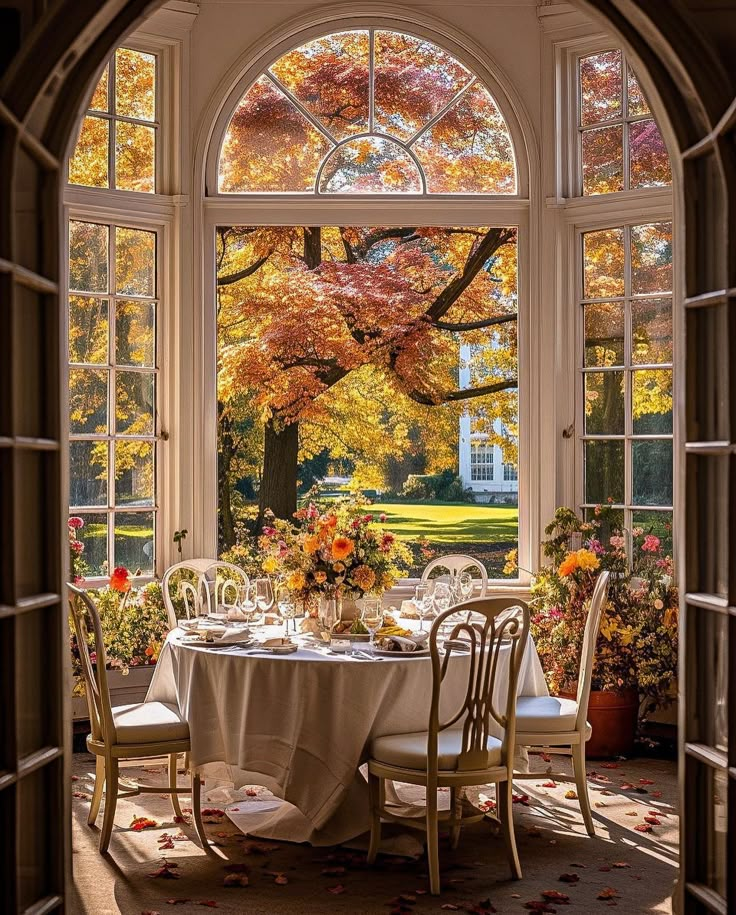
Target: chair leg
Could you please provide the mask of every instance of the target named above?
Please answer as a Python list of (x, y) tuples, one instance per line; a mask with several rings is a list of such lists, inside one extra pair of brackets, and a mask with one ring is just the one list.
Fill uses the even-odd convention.
[(496, 812), (499, 818), (513, 879), (521, 879), (522, 875), (516, 844), (513, 818), (512, 783), (510, 779), (497, 787)]
[(206, 850), (210, 847), (207, 839), (202, 819), (201, 808), (201, 782), (199, 774), (192, 770), (191, 774), (192, 798), (192, 811), (196, 830), (203, 848)]
[(459, 842), (461, 831), (461, 826), (464, 792), (464, 788), (451, 787), (451, 792), (450, 801), (452, 814), (451, 819), (450, 834), (450, 845), (453, 850), (457, 849)]
[(383, 783), (382, 778), (369, 772), (368, 777), (368, 781), (370, 812), (371, 825), (370, 828), (370, 839), (367, 857), (367, 862), (370, 866), (375, 862), (379, 848), (381, 839), (381, 799)]
[(105, 782), (105, 765), (104, 756), (98, 755), (96, 758), (96, 767), (94, 787), (90, 807), (88, 818), (88, 825), (93, 826), (98, 816)]
[(587, 832), (591, 836), (595, 836), (595, 830), (593, 822), (589, 796), (586, 772), (586, 762), (585, 743), (581, 741), (579, 744), (572, 747), (572, 761), (578, 797), (584, 822)]
[(440, 894), (439, 846), (438, 815), (438, 803), (436, 787), (430, 790), (428, 786), (426, 805), (426, 818), (427, 850), (430, 884), (430, 893), (435, 896)]
[[(177, 784), (177, 776), (178, 754), (170, 754), (168, 766), (169, 774), (169, 787), (176, 790)], [(176, 816), (181, 817), (183, 816), (177, 792), (173, 790), (170, 796), (172, 807)]]
[(117, 802), (119, 782), (119, 765), (117, 759), (111, 758), (105, 761), (105, 807), (99, 843), (99, 850), (101, 854), (106, 853), (109, 845)]

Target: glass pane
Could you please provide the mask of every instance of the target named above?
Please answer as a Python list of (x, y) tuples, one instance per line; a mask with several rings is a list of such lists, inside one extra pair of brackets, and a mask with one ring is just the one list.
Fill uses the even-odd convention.
[(368, 131), (369, 83), (369, 40), (367, 31), (349, 31), (332, 34), (310, 42), (286, 54), (270, 67), (270, 71), (313, 116), (337, 139)]
[(669, 292), (672, 287), (672, 239), (670, 223), (658, 223), (648, 225), (632, 226), (631, 231), (631, 256), (632, 290), (634, 294)]
[(688, 653), (693, 660), (689, 675), (687, 692), (691, 710), (697, 709), (697, 716), (689, 716), (687, 739), (709, 745), (723, 752), (728, 752), (728, 686), (729, 648), (728, 615), (689, 607), (692, 623), (688, 628)]
[(633, 441), (632, 448), (633, 505), (672, 506), (672, 440), (666, 439), (649, 441)]
[(71, 291), (90, 292), (108, 292), (108, 252), (109, 226), (71, 220), (69, 224), (69, 287)]
[[(692, 821), (692, 828), (696, 829), (701, 847), (702, 864), (698, 869), (698, 878), (725, 901), (727, 890), (729, 872), (733, 865), (728, 856), (728, 799), (729, 789), (727, 772), (688, 758), (688, 787), (692, 794), (691, 804), (696, 805), (690, 814)], [(722, 911), (732, 908), (726, 902)]]
[(604, 515), (596, 514), (596, 510), (592, 508), (588, 508), (584, 510), (584, 516), (586, 521), (593, 522), (597, 525), (596, 532), (597, 539), (604, 545), (608, 545), (612, 535), (620, 536), (624, 528), (624, 514), (623, 510), (608, 510)]
[(114, 544), (115, 566), (122, 565), (132, 571), (140, 569), (143, 574), (153, 571), (155, 558), (154, 553), (154, 541), (153, 512), (115, 513)]
[(96, 87), (89, 105), (90, 109), (108, 112), (109, 108), (108, 92), (109, 88), (109, 63), (104, 69)]
[(670, 298), (634, 300), (631, 304), (632, 316), (632, 363), (637, 364), (655, 364), (672, 362), (672, 304)]
[(580, 59), (579, 65), (580, 71), (580, 90), (581, 122), (583, 126), (600, 122), (621, 116), (622, 104), (622, 67), (620, 50), (613, 50)]
[(155, 267), (156, 237), (154, 232), (116, 226), (116, 292), (128, 295), (155, 296)]
[(624, 295), (624, 234), (621, 227), (583, 234), (584, 298), (601, 298)]
[(155, 120), (155, 79), (156, 59), (154, 55), (126, 48), (119, 48), (115, 54), (116, 77), (115, 90), (115, 108), (118, 115), (151, 121)]
[(105, 440), (95, 442), (71, 440), (70, 445), (70, 485), (69, 498), (71, 506), (107, 506), (108, 444)]
[(108, 363), (108, 300), (92, 297), (71, 296), (69, 300), (69, 362), (74, 363)]
[[(56, 645), (52, 637), (55, 627), (51, 608), (21, 613), (15, 617), (16, 684), (18, 700), (16, 706), (17, 759), (40, 750), (45, 746), (57, 744), (55, 710), (58, 694), (56, 690), (43, 688), (42, 683), (51, 681), (58, 660), (54, 657)], [(29, 775), (25, 775), (18, 781), (22, 786), (27, 782)], [(22, 809), (22, 820), (31, 812), (27, 809)], [(26, 862), (26, 867), (32, 867), (36, 862), (32, 860)], [(10, 913), (14, 908), (4, 906), (5, 912)], [(49, 837), (49, 824), (43, 832)], [(31, 896), (28, 901), (36, 900), (39, 896)], [(29, 827), (29, 834), (37, 831)], [(36, 855), (41, 850), (37, 846)]]
[(152, 442), (136, 441), (117, 441), (115, 447), (115, 505), (150, 506), (154, 505), (154, 447)]
[(118, 371), (116, 375), (116, 404), (115, 408), (116, 430), (117, 434), (136, 435), (152, 435), (154, 431), (154, 417), (153, 419), (155, 377), (153, 373)]
[(641, 561), (657, 557), (672, 556), (673, 549), (672, 530), (672, 511), (633, 511), (632, 516), (632, 524), (634, 537), (638, 540), (643, 542), (643, 538), (649, 535), (657, 538), (659, 545), (649, 541), (649, 549), (643, 552), (640, 548), (634, 555), (634, 564), (638, 566)]
[(585, 366), (611, 366), (624, 364), (624, 312), (623, 305), (619, 303), (599, 303), (584, 305), (585, 339)]
[(152, 193), (155, 189), (155, 128), (121, 121), (117, 121), (115, 131), (116, 142), (115, 146), (116, 166), (116, 189)]
[(85, 564), (84, 577), (98, 577), (108, 574), (107, 543), (107, 513), (85, 513), (79, 516), (84, 523), (82, 527), (76, 530), (76, 539), (81, 541), (84, 547), (82, 555)]
[(460, 91), (472, 80), (472, 75), (463, 65), (436, 45), (423, 39), (397, 32), (379, 30), (374, 33), (374, 116), (375, 128), (407, 141)]
[(516, 194), (516, 177), (512, 142), (506, 123), (490, 94), (484, 87), (476, 83), (462, 97), (459, 101), (428, 130), (424, 133), (412, 148), (425, 171), (429, 193)]
[(610, 126), (585, 130), (582, 135), (583, 195), (595, 195), (616, 192), (624, 189), (623, 126)]
[(624, 434), (624, 372), (596, 372), (584, 374), (585, 398), (585, 435), (613, 435)]
[(325, 156), (333, 147), (329, 140), (309, 122), (266, 76), (261, 76), (242, 99), (227, 129), (220, 154), (218, 188), (221, 193), (281, 192), (313, 191), (319, 165)]
[(628, 115), (632, 117), (649, 114), (650, 110), (647, 101), (636, 77), (631, 69), (627, 67)]
[(121, 365), (136, 365), (153, 366), (155, 362), (155, 312), (156, 306), (154, 302), (137, 300), (118, 300), (116, 304), (116, 362)]
[[(55, 878), (57, 870), (52, 836), (58, 833), (48, 828), (40, 830), (36, 824), (48, 820), (54, 810), (61, 810), (61, 800), (58, 796), (61, 776), (58, 770), (61, 760), (57, 760), (28, 773), (18, 780), (16, 790), (16, 808), (19, 812), (15, 842), (17, 883), (17, 903), (12, 908), (19, 912), (44, 910), (48, 905), (48, 898), (62, 889)], [(50, 721), (49, 696), (47, 690), (30, 688), (22, 690), (23, 700), (18, 703), (19, 713), (26, 722), (40, 721), (48, 725), (43, 731), (51, 731)], [(45, 663), (37, 657), (27, 656), (20, 668), (18, 689), (23, 689), (23, 675), (33, 674), (39, 676), (52, 659), (48, 657)], [(39, 646), (46, 655), (46, 649), (51, 653), (48, 640), (43, 638), (44, 626), (38, 629), (39, 641), (35, 643), (37, 655)], [(15, 623), (21, 631), (28, 627), (22, 617)], [(30, 749), (19, 739), (18, 753)], [(50, 733), (45, 733), (43, 743), (55, 741)], [(11, 832), (6, 842), (14, 841)], [(34, 639), (29, 632), (29, 642)], [(41, 746), (32, 746), (35, 751)]]
[(107, 384), (108, 370), (72, 369), (69, 374), (70, 434), (107, 434)]
[(633, 431), (634, 435), (645, 434), (672, 434), (672, 371), (667, 369), (652, 370), (636, 371), (632, 373), (632, 397)]
[(611, 497), (615, 503), (622, 503), (624, 499), (624, 441), (587, 441), (585, 445), (585, 501), (589, 503), (604, 503)]
[(79, 185), (104, 188), (109, 187), (108, 148), (109, 142), (109, 121), (103, 118), (94, 116), (85, 116), (74, 152), (69, 162), (69, 183)]
[(671, 172), (669, 158), (662, 136), (654, 120), (647, 119), (629, 125), (630, 188), (658, 186), (667, 186), (671, 184)]
[(319, 189), (321, 193), (422, 193), (421, 179), (416, 164), (403, 148), (389, 140), (377, 137), (363, 137), (348, 142), (338, 148), (328, 159), (321, 174)]

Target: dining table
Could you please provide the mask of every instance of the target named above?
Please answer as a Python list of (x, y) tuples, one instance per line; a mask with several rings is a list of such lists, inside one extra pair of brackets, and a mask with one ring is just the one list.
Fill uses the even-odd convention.
[[(357, 837), (369, 829), (367, 781), (359, 769), (366, 760), (372, 739), (382, 736), (427, 730), (432, 686), (432, 667), (429, 653), (396, 652), (390, 657), (372, 656), (360, 642), (353, 653), (338, 653), (314, 635), (302, 634), (292, 637), (299, 647), (290, 654), (273, 654), (261, 647), (266, 639), (282, 635), (283, 626), (266, 626), (251, 630), (251, 644), (218, 646), (192, 641), (180, 627), (169, 634), (159, 656), (146, 700), (176, 704), (190, 726), (190, 765), (204, 777), (208, 788), (225, 780), (235, 788), (258, 784), (289, 803), (279, 805), (258, 824), (258, 837), (333, 846)], [(442, 689), (442, 713), (455, 713), (465, 697), (470, 654), (452, 651)], [(547, 687), (539, 658), (531, 637), (527, 642), (518, 680), (518, 695), (547, 695)], [(497, 708), (505, 708), (511, 643), (500, 647), (494, 699)]]

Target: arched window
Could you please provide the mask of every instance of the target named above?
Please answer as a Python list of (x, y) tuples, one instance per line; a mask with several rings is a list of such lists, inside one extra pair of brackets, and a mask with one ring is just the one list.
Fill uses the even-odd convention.
[(224, 136), (219, 159), (217, 187), (220, 193), (413, 194), (516, 194), (517, 186), (513, 146), (507, 124), (490, 92), (466, 66), (432, 42), (403, 32), (380, 29), (341, 31), (310, 41), (282, 56), (255, 80), (237, 105)]

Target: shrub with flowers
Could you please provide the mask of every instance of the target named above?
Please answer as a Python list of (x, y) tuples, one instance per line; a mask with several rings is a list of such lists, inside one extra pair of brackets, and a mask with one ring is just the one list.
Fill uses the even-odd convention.
[(359, 598), (368, 593), (379, 594), (391, 588), (399, 577), (405, 574), (411, 562), (411, 552), (395, 536), (381, 526), (386, 516), (375, 517), (368, 511), (369, 503), (359, 498), (325, 507), (312, 502), (294, 512), (294, 523), (269, 517), (259, 540), (262, 570), (269, 574), (281, 574), (286, 585), (299, 600), (307, 601), (314, 596), (348, 596)]
[[(631, 539), (635, 568), (630, 570), (624, 533), (616, 527), (616, 517), (609, 505), (597, 506), (591, 521), (583, 521), (570, 508), (559, 508), (545, 531), (547, 538), (543, 543), (543, 554), (551, 561), (534, 576), (531, 630), (552, 693), (574, 690), (578, 676), (583, 637), (589, 604), (598, 574), (604, 570), (610, 571), (609, 596), (603, 613), (594, 664), (592, 686), (594, 690), (636, 689), (642, 701), (641, 712), (646, 713), (671, 701), (671, 689), (677, 674), (678, 630), (677, 622), (678, 594), (673, 581), (672, 558), (663, 552), (661, 539), (649, 530), (634, 528)], [(516, 568), (516, 556), (509, 554), (507, 564)]]

